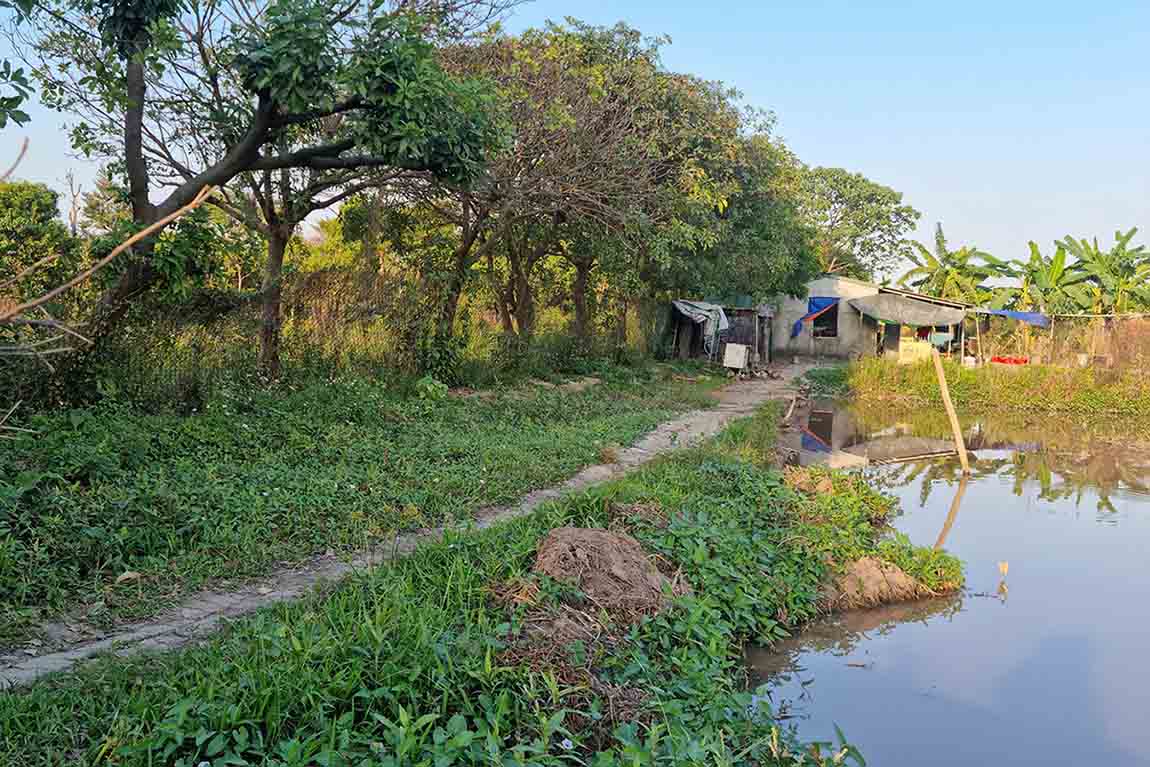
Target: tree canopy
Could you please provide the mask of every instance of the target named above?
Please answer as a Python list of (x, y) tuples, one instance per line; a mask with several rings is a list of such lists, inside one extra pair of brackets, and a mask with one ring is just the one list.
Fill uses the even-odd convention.
[(823, 270), (866, 279), (872, 279), (893, 269), (900, 261), (912, 257), (913, 245), (908, 236), (922, 214), (903, 202), (902, 194), (856, 173), (839, 168), (816, 167), (803, 173), (802, 196), (802, 211), (815, 228), (818, 254)]

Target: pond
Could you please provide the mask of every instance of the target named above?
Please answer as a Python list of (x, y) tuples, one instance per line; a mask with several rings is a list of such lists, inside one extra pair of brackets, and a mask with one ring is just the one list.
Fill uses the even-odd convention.
[(895, 526), (920, 545), (940, 544), (965, 562), (968, 588), (955, 597), (842, 614), (815, 624), (801, 635), (768, 649), (749, 648), (747, 657), (754, 683), (767, 683), (773, 708), (807, 740), (834, 741), (836, 724), (873, 766), (898, 767), (916, 765), (1150, 765), (1150, 486), (1150, 454), (1142, 427), (1113, 421), (962, 419), (967, 445), (973, 452), (972, 476), (964, 483), (956, 457), (946, 455), (949, 432), (943, 415), (857, 412), (818, 402), (801, 435), (804, 450), (844, 452), (883, 462), (865, 469), (875, 482), (900, 499), (902, 512)]

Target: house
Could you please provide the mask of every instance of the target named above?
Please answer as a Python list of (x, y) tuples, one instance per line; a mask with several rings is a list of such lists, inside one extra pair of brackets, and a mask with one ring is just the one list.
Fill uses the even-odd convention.
[(808, 298), (800, 299), (785, 297), (780, 300), (772, 322), (773, 356), (805, 355), (848, 359), (879, 354), (896, 354), (903, 358), (928, 354), (932, 345), (961, 348), (966, 304), (827, 273), (808, 283)]

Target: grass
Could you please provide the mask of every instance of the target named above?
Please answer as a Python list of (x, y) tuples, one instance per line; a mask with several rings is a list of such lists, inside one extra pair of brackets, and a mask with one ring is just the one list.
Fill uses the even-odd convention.
[[(1150, 412), (1150, 380), (1136, 372), (1062, 368), (1036, 365), (1013, 368), (994, 366), (968, 368), (947, 360), (944, 364), (951, 396), (957, 408), (974, 411), (1005, 409), (1035, 412), (1058, 412), (1088, 414), (1115, 414), (1144, 416)], [(905, 404), (941, 404), (941, 396), (933, 365), (929, 361), (912, 365), (899, 365), (879, 359), (867, 359), (851, 365), (848, 377), (851, 392), (862, 399), (899, 401)]]
[[(403, 530), (467, 518), (479, 507), (512, 501), (532, 489), (560, 482), (616, 445), (627, 444), (676, 412), (713, 403), (708, 393), (720, 380), (684, 381), (666, 366), (608, 370), (603, 384), (575, 394), (530, 385), (488, 397), (446, 397), (440, 386), (417, 387), (418, 395), (396, 390), (385, 381), (352, 378), (225, 396), (190, 415), (148, 414), (115, 402), (37, 417), (24, 424), (39, 432), (18, 441), (0, 441), (0, 645), (20, 639), (39, 618), (77, 608), (96, 624), (152, 613), (180, 595), (218, 579), (261, 575), (284, 562), (300, 561), (318, 553), (363, 548)], [(114, 580), (123, 573), (140, 573), (139, 579), (117, 587)]]
[[(838, 566), (861, 554), (883, 556), (890, 544), (880, 524), (896, 511), (893, 502), (854, 478), (836, 475), (834, 494), (799, 495), (767, 462), (779, 411), (773, 404), (705, 445), (656, 460), (618, 481), (551, 503), (529, 516), (487, 530), (457, 535), (301, 602), (276, 606), (233, 625), (226, 633), (192, 649), (129, 659), (108, 658), (0, 697), (0, 763), (33, 766), (66, 764), (170, 765), (369, 766), (494, 764), (572, 765), (797, 765), (835, 765), (858, 755), (844, 744), (799, 745), (776, 726), (763, 695), (746, 689), (740, 649), (744, 641), (770, 642), (791, 632), (817, 613), (820, 587)], [(504, 652), (521, 627), (524, 612), (493, 601), (491, 585), (529, 577), (537, 542), (555, 526), (622, 526), (687, 578), (694, 592), (602, 644), (571, 644), (568, 659), (539, 664), (512, 663)], [(641, 710), (627, 721), (613, 721), (611, 696), (601, 690), (641, 691)], [(952, 574), (959, 565), (946, 555), (904, 558), (917, 577), (944, 560)], [(548, 599), (595, 611), (569, 589), (546, 589)], [(626, 514), (635, 502), (665, 510), (665, 521)], [(591, 683), (571, 682), (562, 670), (574, 664), (590, 670)]]
[(812, 394), (817, 397), (836, 398), (846, 397), (850, 394), (849, 377), (850, 366), (844, 364), (815, 368), (808, 371), (803, 376), (804, 381), (810, 385)]

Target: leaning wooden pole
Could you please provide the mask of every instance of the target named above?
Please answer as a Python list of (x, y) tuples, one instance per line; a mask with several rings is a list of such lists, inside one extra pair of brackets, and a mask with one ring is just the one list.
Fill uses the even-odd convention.
[(943, 548), (959, 511), (963, 497), (967, 488), (968, 478), (965, 474), (960, 477), (960, 481), (943, 527), (934, 545), (934, 550), (939, 550)]
[(944, 406), (950, 421), (956, 448), (962, 466), (963, 474), (967, 476), (971, 473), (963, 437), (957, 415), (951, 400), (941, 356), (937, 349), (932, 347), (932, 355)]

